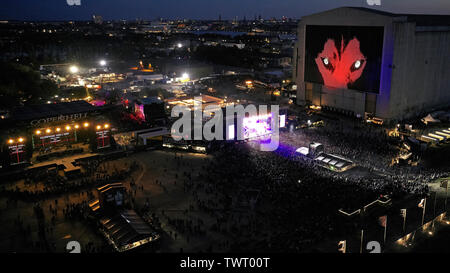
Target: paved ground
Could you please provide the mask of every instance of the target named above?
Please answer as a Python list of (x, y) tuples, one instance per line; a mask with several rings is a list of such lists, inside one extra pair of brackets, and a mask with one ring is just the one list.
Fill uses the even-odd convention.
[[(183, 182), (188, 174), (195, 180), (200, 173), (205, 171), (212, 156), (203, 154), (185, 153), (178, 153), (168, 150), (156, 150), (134, 154), (126, 158), (110, 161), (101, 165), (100, 170), (105, 173), (109, 173), (135, 161), (139, 164), (139, 168), (123, 181), (128, 188), (135, 192), (136, 206), (143, 207), (148, 197), (150, 205), (150, 213), (154, 213), (161, 221), (165, 232), (162, 237), (160, 252), (194, 252), (205, 251), (212, 246), (215, 252), (227, 252), (229, 248), (220, 244), (227, 240), (232, 240), (232, 234), (228, 233), (210, 231), (211, 226), (215, 223), (216, 218), (197, 209), (193, 194), (185, 191)], [(98, 234), (96, 230), (84, 222), (77, 220), (68, 220), (63, 217), (62, 209), (67, 205), (89, 200), (87, 192), (93, 189), (83, 190), (83, 191), (62, 195), (44, 200), (40, 203), (46, 215), (46, 224), (51, 222), (50, 204), (54, 208), (56, 199), (59, 207), (54, 226), (49, 225), (46, 234), (49, 243), (47, 247), (38, 246), (38, 221), (33, 211), (33, 203), (27, 202), (8, 203), (5, 197), (0, 197), (0, 217), (2, 224), (0, 231), (0, 252), (41, 252), (45, 251), (66, 252), (65, 248), (68, 241), (75, 240), (80, 242), (83, 247), (91, 244), (99, 251), (111, 251), (105, 245), (103, 238)], [(201, 228), (202, 234), (188, 236), (183, 234), (177, 226), (169, 223), (169, 219), (181, 219), (198, 223), (198, 219), (202, 220)], [(45, 185), (44, 181), (28, 184), (22, 180), (4, 185), (10, 189), (18, 188), (22, 190), (26, 189), (30, 191), (43, 189)], [(439, 180), (429, 186), (438, 191), (438, 200), (445, 196), (443, 189), (439, 189)], [(354, 169), (355, 175), (365, 176), (365, 170)], [(29, 230), (31, 235), (27, 237), (20, 231), (20, 227)], [(139, 187), (131, 188), (129, 184), (132, 180)], [(411, 200), (411, 206), (417, 206), (416, 200)], [(335, 246), (330, 245), (325, 248), (331, 249)], [(427, 211), (432, 213), (430, 204)]]
[[(10, 201), (5, 197), (0, 197), (0, 217), (2, 224), (0, 231), (0, 252), (41, 252), (46, 251), (61, 252), (65, 252), (67, 242), (74, 240), (79, 241), (82, 247), (90, 244), (99, 249), (104, 249), (104, 240), (98, 233), (96, 229), (86, 224), (86, 222), (79, 220), (70, 220), (65, 218), (63, 212), (67, 205), (76, 204), (89, 200), (88, 192), (93, 192), (94, 186), (90, 189), (85, 189), (66, 194), (57, 195), (51, 198), (47, 198), (38, 202), (44, 211), (46, 227), (45, 232), (48, 243), (46, 246), (38, 246), (39, 239), (38, 230), (38, 220), (34, 212), (34, 202), (17, 201), (15, 202)], [(2, 184), (7, 189), (15, 189), (32, 191), (39, 191), (45, 188), (47, 182), (43, 181), (39, 181), (36, 183), (28, 184), (23, 180), (16, 181)], [(121, 159), (113, 162), (108, 162), (99, 167), (110, 172), (116, 169), (120, 169), (128, 161), (125, 159)], [(57, 208), (57, 212), (55, 216), (54, 225), (50, 225), (53, 214), (50, 211), (50, 205), (53, 209)], [(65, 182), (68, 183), (73, 183), (77, 180)], [(26, 231), (21, 233), (21, 228)]]
[[(140, 168), (124, 181), (125, 185), (130, 189), (129, 182), (133, 181), (139, 186), (143, 186), (143, 190), (136, 189), (136, 203), (138, 207), (143, 207), (148, 197), (150, 201), (150, 213), (154, 212), (161, 220), (163, 229), (167, 232), (163, 235), (160, 252), (179, 252), (181, 248), (185, 251), (193, 252), (204, 251), (218, 240), (223, 240), (224, 236), (218, 233), (208, 232), (206, 236), (201, 235), (190, 238), (182, 235), (174, 226), (169, 225), (166, 217), (196, 221), (200, 218), (204, 222), (203, 226), (205, 230), (213, 223), (211, 217), (195, 209), (185, 212), (190, 205), (194, 205), (192, 194), (185, 193), (181, 177), (182, 172), (189, 173), (193, 176), (197, 175), (212, 157), (202, 154), (187, 153), (179, 154), (183, 159), (179, 164), (175, 157), (175, 152), (157, 150), (139, 153), (128, 157), (106, 163), (102, 168), (110, 170), (117, 168), (127, 162), (138, 161)], [(1, 197), (0, 202), (0, 217), (4, 223), (0, 231), (0, 252), (31, 252), (48, 251), (44, 248), (35, 246), (38, 240), (38, 222), (33, 210), (33, 203), (19, 201), (14, 204), (7, 204), (7, 198)], [(69, 204), (78, 203), (89, 200), (85, 190), (80, 193), (65, 194), (51, 199), (43, 200), (40, 204), (46, 214), (46, 223), (51, 222), (51, 215), (49, 211), (49, 205), (55, 206), (55, 200), (57, 200), (59, 209), (56, 218), (56, 224), (46, 233), (49, 243), (52, 247), (51, 251), (64, 252), (67, 242), (73, 240), (79, 241), (82, 246), (91, 243), (95, 246), (103, 249), (104, 239), (97, 233), (95, 229), (80, 221), (70, 221), (63, 218), (62, 208)], [(5, 184), (6, 188), (11, 189), (17, 188), (21, 190), (37, 191), (45, 188), (45, 182), (26, 184), (23, 180)], [(31, 237), (25, 237), (19, 231), (19, 226), (30, 229)], [(19, 219), (22, 225), (14, 223)]]
[[(51, 249), (35, 245), (39, 241), (38, 230), (38, 221), (33, 210), (33, 203), (19, 201), (15, 204), (10, 204), (7, 208), (6, 198), (1, 198), (0, 201), (2, 227), (0, 230), (0, 252), (48, 252), (46, 251), (65, 252), (66, 243), (72, 240), (78, 240), (81, 245), (86, 245), (91, 242), (98, 246), (102, 245), (102, 238), (92, 229), (84, 223), (77, 221), (69, 221), (65, 220), (62, 214), (62, 208), (71, 203), (76, 203), (87, 199), (86, 195), (70, 194), (58, 198), (54, 198), (42, 201), (41, 205), (46, 214), (46, 223), (50, 222), (49, 204), (54, 205), (54, 200), (58, 200), (58, 204), (59, 210), (56, 219), (56, 224), (46, 233)], [(19, 231), (20, 225), (15, 223), (18, 219), (24, 223), (22, 225), (26, 230), (29, 226), (30, 236), (25, 236)]]
[[(191, 193), (186, 193), (184, 190), (182, 173), (190, 173), (193, 177), (199, 174), (204, 169), (208, 162), (212, 157), (208, 155), (191, 153), (177, 153), (178, 157), (182, 156), (182, 161), (178, 164), (173, 151), (161, 151), (157, 150), (155, 151), (137, 154), (131, 157), (141, 163), (144, 168), (137, 177), (136, 183), (144, 185), (144, 191), (137, 191), (136, 200), (138, 206), (144, 206), (146, 198), (150, 199), (151, 212), (155, 212), (157, 216), (161, 219), (163, 229), (167, 232), (163, 237), (162, 242), (161, 252), (179, 252), (181, 248), (187, 252), (194, 252), (203, 251), (216, 241), (222, 240), (226, 237), (219, 233), (209, 232), (205, 235), (193, 236), (195, 237), (184, 236), (173, 226), (169, 224), (166, 217), (196, 221), (200, 219), (205, 222), (203, 226), (205, 230), (213, 224), (213, 219), (207, 214), (196, 209), (195, 201)], [(189, 208), (193, 205), (193, 209)]]

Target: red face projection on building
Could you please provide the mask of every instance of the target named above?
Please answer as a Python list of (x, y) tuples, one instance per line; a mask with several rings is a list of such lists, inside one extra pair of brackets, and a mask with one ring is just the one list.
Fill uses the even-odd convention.
[(325, 86), (337, 88), (348, 88), (348, 85), (354, 83), (362, 74), (366, 65), (366, 58), (360, 50), (360, 41), (356, 38), (351, 39), (346, 46), (344, 44), (344, 40), (342, 37), (339, 50), (336, 45), (335, 40), (329, 39), (325, 42), (323, 51), (319, 53), (315, 61), (324, 81)]

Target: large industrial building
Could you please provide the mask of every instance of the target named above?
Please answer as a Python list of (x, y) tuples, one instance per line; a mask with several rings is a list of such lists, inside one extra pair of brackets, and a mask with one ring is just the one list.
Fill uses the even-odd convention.
[(294, 53), (294, 65), (293, 77), (297, 87), (297, 104), (320, 106), (327, 109), (362, 117), (369, 115), (388, 120), (400, 120), (450, 106), (450, 15), (422, 15), (396, 14), (365, 8), (343, 7), (303, 17), (299, 23), (297, 44)]

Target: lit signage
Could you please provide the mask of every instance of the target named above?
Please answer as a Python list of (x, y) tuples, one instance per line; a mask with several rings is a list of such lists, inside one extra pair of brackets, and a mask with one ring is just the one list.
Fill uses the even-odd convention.
[(109, 131), (107, 130), (96, 131), (97, 139), (97, 148), (103, 148), (110, 147), (110, 142)]
[(9, 148), (10, 151), (9, 151), (11, 163), (11, 165), (14, 165), (19, 164), (25, 161), (25, 145), (23, 144), (20, 144), (16, 145), (10, 145)]
[(61, 115), (54, 117), (45, 118), (41, 119), (33, 120), (29, 123), (33, 126), (37, 126), (36, 125), (48, 123), (62, 121), (67, 121), (80, 119), (85, 118), (87, 117), (88, 113), (76, 113), (78, 114), (65, 115)]

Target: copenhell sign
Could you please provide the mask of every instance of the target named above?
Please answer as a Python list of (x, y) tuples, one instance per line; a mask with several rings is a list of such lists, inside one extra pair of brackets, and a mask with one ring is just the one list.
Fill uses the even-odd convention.
[(33, 120), (29, 123), (33, 126), (38, 126), (42, 124), (54, 122), (63, 121), (68, 121), (81, 119), (87, 117), (88, 113), (78, 113), (74, 114), (66, 115), (61, 115), (53, 117), (39, 119)]

